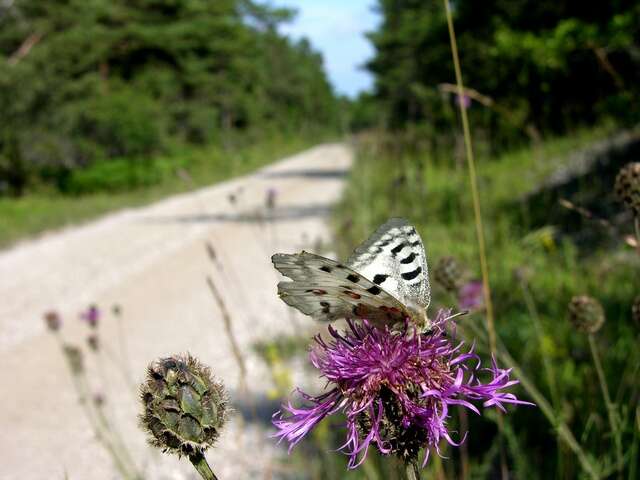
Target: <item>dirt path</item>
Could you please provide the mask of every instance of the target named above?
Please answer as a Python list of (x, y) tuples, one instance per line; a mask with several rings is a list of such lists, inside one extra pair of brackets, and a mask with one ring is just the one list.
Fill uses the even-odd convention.
[[(144, 208), (119, 212), (92, 223), (51, 234), (0, 253), (0, 380), (4, 389), (0, 403), (1, 447), (0, 478), (5, 479), (96, 479), (118, 479), (109, 457), (98, 443), (80, 407), (57, 342), (43, 327), (42, 312), (54, 308), (64, 317), (63, 337), (84, 347), (89, 328), (78, 319), (78, 312), (93, 301), (105, 311), (99, 330), (105, 349), (100, 357), (87, 353), (87, 369), (92, 372), (92, 390), (106, 395), (106, 410), (125, 436), (129, 449), (151, 479), (194, 479), (186, 463), (151, 454), (135, 424), (137, 408), (132, 389), (108, 355), (127, 361), (136, 382), (140, 380), (149, 361), (159, 356), (188, 351), (213, 367), (214, 372), (228, 384), (236, 400), (244, 401), (237, 392), (239, 370), (226, 337), (219, 312), (206, 285), (205, 276), (211, 273), (232, 314), (234, 332), (246, 357), (250, 390), (259, 397), (271, 387), (267, 370), (251, 350), (252, 343), (291, 329), (292, 317), (274, 293), (277, 276), (268, 259), (273, 252), (311, 249), (318, 239), (328, 240), (327, 218), (331, 205), (338, 199), (352, 155), (344, 145), (322, 145), (248, 176), (187, 194), (176, 196)], [(236, 413), (220, 441), (219, 447), (207, 455), (221, 478), (268, 478), (269, 471), (277, 477), (277, 456), (283, 452), (266, 439), (268, 424), (244, 421)], [(118, 323), (109, 310), (115, 303), (122, 307), (125, 349), (122, 353)], [(267, 190), (277, 191), (273, 221), (264, 222)], [(211, 241), (223, 270), (216, 270), (207, 255), (204, 241)]]

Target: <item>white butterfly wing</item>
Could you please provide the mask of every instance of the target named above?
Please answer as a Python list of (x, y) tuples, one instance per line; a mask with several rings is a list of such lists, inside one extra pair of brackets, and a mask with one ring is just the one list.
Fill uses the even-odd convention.
[(419, 318), (426, 316), (426, 310), (430, 302), (430, 288), (425, 248), (421, 238), (414, 227), (405, 220), (400, 218), (392, 218), (380, 227), (362, 244), (355, 251), (346, 263), (350, 267), (378, 285), (408, 308)]
[(283, 281), (278, 284), (278, 294), (287, 304), (317, 320), (331, 321), (341, 318), (364, 318), (375, 323), (392, 325), (412, 315), (397, 299), (390, 295), (380, 287), (349, 267), (333, 260), (303, 251), (299, 254), (276, 254), (272, 256), (272, 261), (276, 269), (293, 281)]

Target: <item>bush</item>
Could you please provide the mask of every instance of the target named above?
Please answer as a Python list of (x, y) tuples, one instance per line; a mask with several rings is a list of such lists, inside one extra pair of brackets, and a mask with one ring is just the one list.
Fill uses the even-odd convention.
[(110, 192), (123, 191), (158, 184), (172, 175), (181, 164), (176, 160), (163, 159), (153, 160), (136, 160), (125, 158), (118, 158), (98, 162), (86, 168), (71, 171), (61, 187), (65, 193), (74, 194), (81, 194), (93, 192)]
[(122, 88), (118, 90), (84, 100), (73, 105), (70, 109), (75, 110), (72, 135), (78, 137), (79, 148), (86, 163), (102, 158), (148, 156), (162, 150), (162, 138), (166, 128), (165, 118), (159, 105), (151, 98), (132, 89)]

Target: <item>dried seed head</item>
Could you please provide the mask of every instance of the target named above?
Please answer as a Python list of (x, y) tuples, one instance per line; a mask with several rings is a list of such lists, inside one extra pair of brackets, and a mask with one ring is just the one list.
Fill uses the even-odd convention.
[(461, 267), (455, 258), (450, 256), (446, 256), (439, 259), (434, 269), (434, 280), (450, 293), (457, 293), (463, 282)]
[(213, 379), (208, 368), (189, 355), (183, 356), (178, 355), (160, 359), (148, 366), (146, 381), (141, 385), (141, 399), (144, 409), (140, 417), (140, 426), (149, 433), (149, 442), (152, 446), (173, 454), (190, 456), (199, 453), (214, 445), (226, 420), (227, 408), (227, 396), (222, 384)]
[(66, 344), (63, 348), (63, 352), (67, 360), (70, 370), (73, 375), (81, 375), (84, 371), (84, 364), (82, 351), (78, 348), (74, 346)]
[(87, 338), (87, 343), (90, 349), (94, 352), (95, 352), (99, 351), (100, 343), (98, 335), (94, 334), (90, 334)]
[(574, 327), (581, 331), (589, 333), (595, 333), (601, 328), (605, 320), (604, 310), (601, 304), (595, 299), (585, 295), (572, 297), (568, 307), (568, 312), (569, 318)]
[(616, 178), (614, 187), (617, 197), (633, 212), (634, 216), (640, 218), (640, 162), (634, 162), (628, 164), (621, 169)]
[(635, 323), (636, 325), (640, 327), (640, 295), (638, 295), (633, 302), (631, 312), (632, 310), (632, 319)]
[(60, 328), (62, 323), (60, 317), (58, 313), (54, 311), (49, 311), (44, 314), (44, 319), (46, 326), (49, 330), (53, 332), (57, 332)]

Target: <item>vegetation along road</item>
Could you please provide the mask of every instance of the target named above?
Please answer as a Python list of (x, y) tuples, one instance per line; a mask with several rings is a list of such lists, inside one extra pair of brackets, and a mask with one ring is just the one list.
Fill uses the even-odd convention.
[[(328, 143), (294, 156), (245, 177), (167, 199), (147, 207), (115, 213), (89, 224), (52, 233), (0, 253), (0, 361), (3, 365), (1, 381), (12, 394), (3, 396), (0, 417), (3, 430), (0, 446), (3, 456), (2, 478), (90, 478), (96, 480), (114, 478), (114, 468), (83, 413), (58, 342), (46, 330), (41, 317), (46, 310), (55, 309), (62, 315), (62, 341), (85, 346), (88, 334), (98, 332), (101, 345), (97, 353), (86, 353), (84, 358), (91, 391), (105, 400), (103, 410), (122, 435), (139, 468), (150, 478), (188, 478), (189, 463), (151, 452), (136, 424), (137, 407), (135, 385), (142, 379), (148, 362), (159, 356), (188, 351), (210, 366), (228, 387), (236, 410), (217, 447), (208, 456), (221, 478), (259, 478), (278, 469), (276, 449), (267, 435), (271, 410), (259, 401), (270, 386), (269, 373), (250, 348), (255, 342), (291, 329), (296, 320), (276, 295), (277, 276), (269, 261), (272, 251), (292, 252), (308, 247), (329, 235), (325, 222), (331, 205), (339, 196), (353, 156), (346, 146)], [(233, 332), (246, 365), (248, 389), (237, 389), (241, 381), (240, 366), (232, 351), (219, 308), (206, 283), (206, 275), (210, 275), (231, 316)], [(102, 313), (95, 330), (79, 319), (79, 312), (94, 302)], [(120, 310), (119, 316), (111, 311), (116, 304)]]

